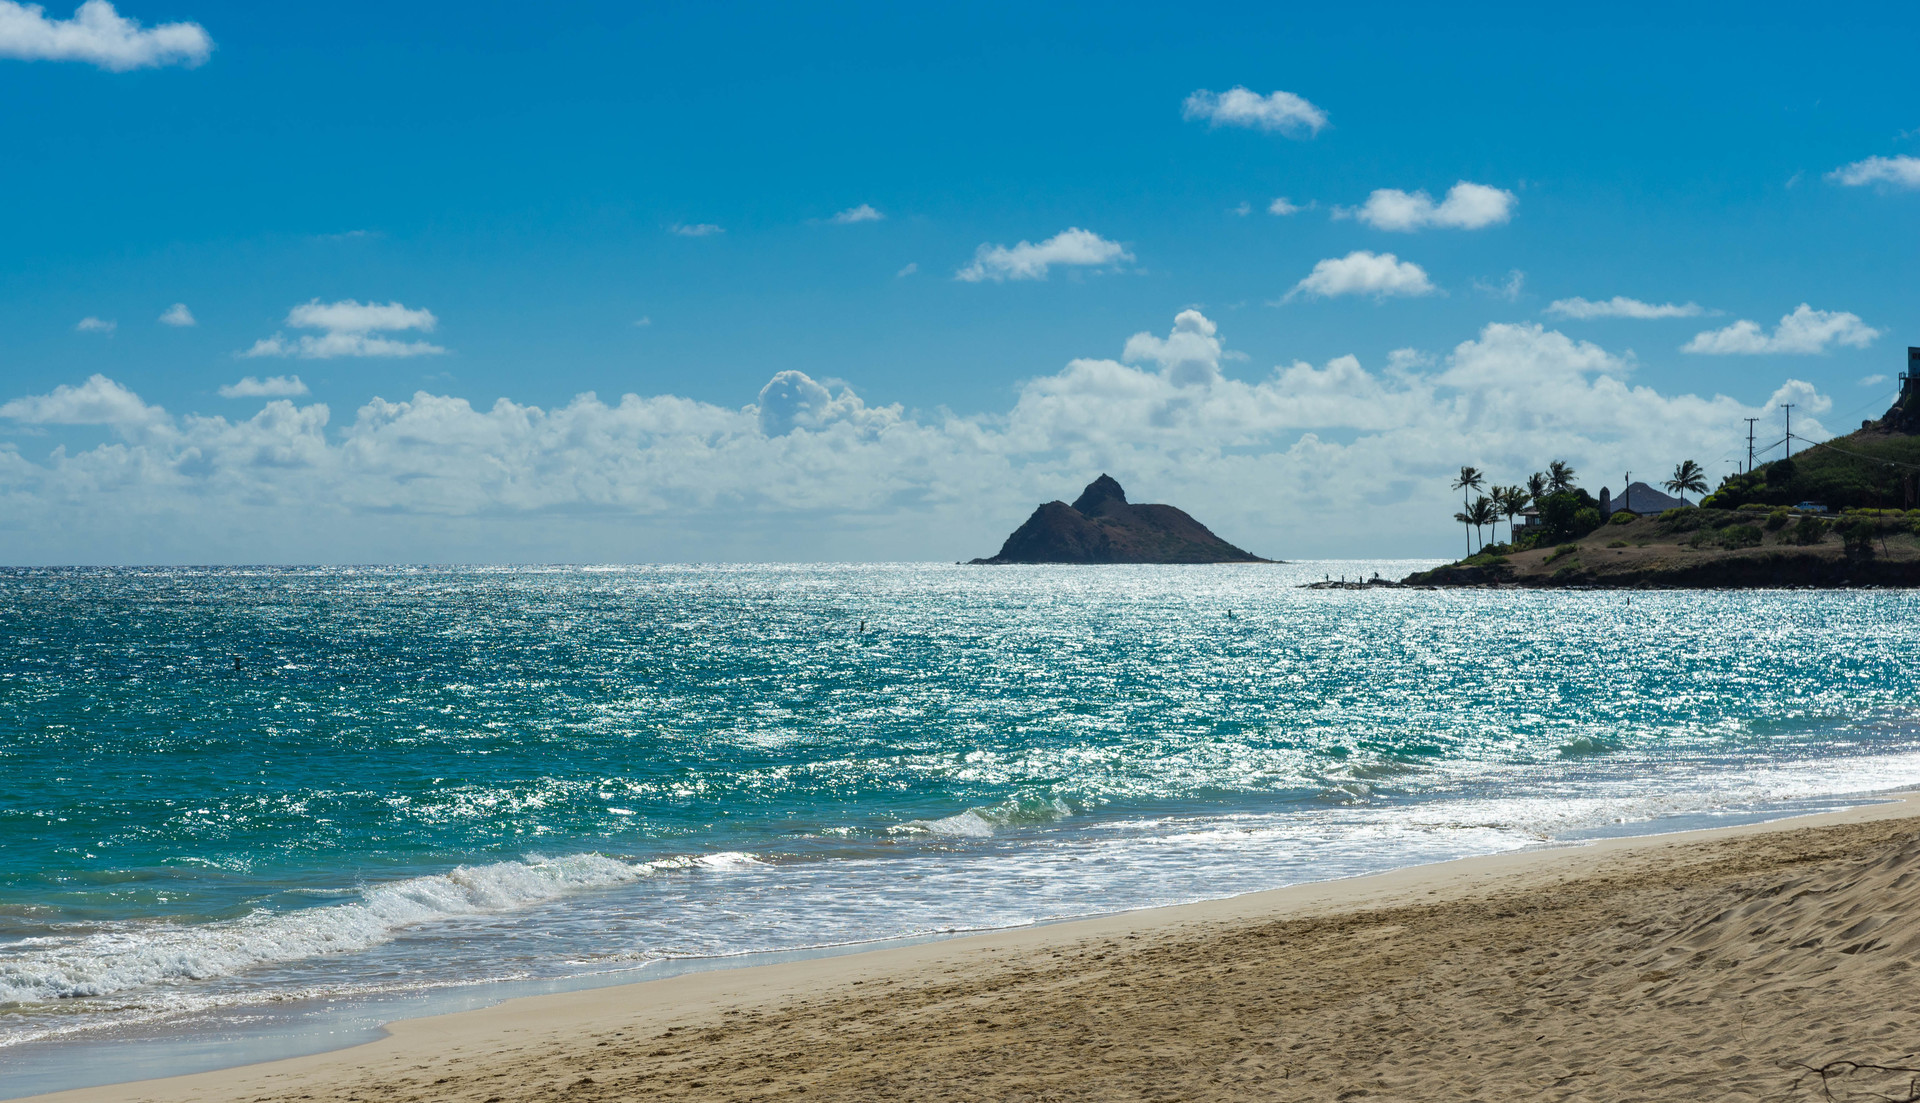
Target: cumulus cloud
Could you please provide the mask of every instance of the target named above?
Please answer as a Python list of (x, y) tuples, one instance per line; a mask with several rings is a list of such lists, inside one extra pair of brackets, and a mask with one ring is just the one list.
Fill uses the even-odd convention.
[(1315, 135), (1327, 125), (1328, 117), (1325, 111), (1297, 94), (1280, 90), (1264, 96), (1237, 85), (1226, 92), (1217, 94), (1204, 89), (1193, 92), (1183, 103), (1183, 117), (1190, 120), (1207, 120), (1211, 126), (1238, 126), (1291, 135)]
[(918, 271), (918, 267), (917, 262), (910, 262), (896, 272), (896, 278), (902, 278), (914, 274)]
[(112, 71), (179, 65), (192, 68), (206, 61), (214, 46), (209, 34), (197, 24), (177, 21), (144, 29), (138, 21), (121, 16), (108, 0), (85, 0), (69, 20), (48, 19), (42, 5), (0, 0), (0, 57), (28, 60), (82, 61)]
[(956, 278), (967, 282), (1046, 279), (1051, 266), (1101, 266), (1133, 260), (1133, 256), (1120, 243), (1104, 239), (1094, 232), (1077, 228), (1070, 228), (1037, 244), (1023, 240), (1011, 247), (993, 244), (980, 244), (972, 262), (956, 272)]
[(1360, 208), (1336, 208), (1335, 217), (1351, 217), (1380, 229), (1398, 232), (1412, 232), (1426, 228), (1477, 229), (1508, 222), (1518, 198), (1513, 192), (1464, 180), (1455, 184), (1438, 204), (1426, 191), (1407, 192), (1396, 189), (1376, 189)]
[(871, 409), (849, 388), (843, 385), (837, 394), (799, 370), (784, 370), (775, 374), (759, 392), (754, 410), (761, 433), (770, 438), (791, 434), (797, 430), (819, 431), (832, 427), (852, 427), (863, 436), (874, 435), (901, 419), (899, 406)]
[(832, 216), (830, 222), (841, 225), (884, 220), (886, 216), (881, 212), (869, 204), (862, 203), (858, 206), (841, 211)]
[(147, 405), (131, 391), (101, 374), (94, 374), (81, 386), (61, 385), (48, 394), (14, 399), (0, 406), (0, 417), (29, 425), (77, 425), (144, 426), (165, 419), (164, 409)]
[(1217, 325), (1198, 311), (1190, 309), (1181, 312), (1176, 316), (1172, 330), (1164, 340), (1148, 332), (1135, 333), (1125, 344), (1121, 358), (1128, 362), (1152, 361), (1158, 364), (1167, 380), (1178, 387), (1210, 383), (1220, 378), (1219, 363), (1223, 355), (1222, 342), (1217, 338)]
[(1882, 385), (1888, 382), (1889, 377), (1884, 374), (1875, 373), (1864, 377), (1859, 380), (1859, 386), (1874, 387)]
[(158, 321), (162, 324), (175, 327), (192, 327), (197, 325), (197, 321), (188, 308), (184, 303), (175, 303), (159, 316)]
[(294, 357), (306, 359), (325, 359), (345, 357), (379, 357), (396, 358), (444, 354), (447, 349), (424, 341), (402, 341), (378, 335), (383, 332), (415, 330), (431, 332), (439, 321), (429, 310), (408, 308), (398, 302), (364, 304), (352, 299), (323, 304), (318, 298), (292, 308), (284, 323), (291, 327), (322, 330), (321, 335), (302, 335), (291, 341), (279, 333), (262, 339), (240, 354), (244, 357)]
[[(0, 441), (0, 509), (17, 523), (0, 529), (0, 557), (10, 561), (400, 560), (954, 558), (986, 553), (1040, 501), (1070, 496), (1098, 471), (1114, 472), (1138, 500), (1174, 501), (1235, 542), (1274, 555), (1444, 554), (1453, 548), (1451, 472), (1470, 462), (1511, 483), (1558, 457), (1593, 472), (1709, 461), (1745, 439), (1743, 417), (1774, 417), (1768, 406), (1632, 385), (1633, 359), (1537, 325), (1490, 325), (1438, 356), (1400, 349), (1374, 369), (1353, 356), (1281, 363), (1248, 379), (1225, 378), (1218, 365), (1232, 354), (1217, 326), (1200, 311), (1182, 311), (1165, 334), (1135, 333), (1112, 358), (1082, 358), (1022, 383), (1009, 408), (970, 416), (869, 404), (847, 384), (777, 371), (753, 401), (730, 407), (668, 395), (581, 396), (549, 408), (502, 399), (483, 407), (446, 393), (372, 398), (337, 420), (327, 405), (273, 397), (251, 418), (169, 414), (104, 376), (0, 404), (0, 418), (15, 426), (102, 425), (119, 438), (95, 447), (28, 455), (18, 443)], [(1803, 381), (1781, 380), (1769, 401), (1795, 401), (1795, 433), (1824, 439), (1817, 415), (1831, 400)]]
[(1765, 332), (1760, 325), (1750, 320), (1740, 320), (1722, 329), (1701, 332), (1681, 348), (1683, 352), (1714, 355), (1793, 354), (1822, 354), (1835, 345), (1863, 348), (1881, 335), (1881, 331), (1869, 327), (1856, 315), (1849, 312), (1814, 310), (1804, 303), (1782, 318), (1771, 334)]
[(217, 391), (220, 396), (226, 398), (256, 398), (260, 397), (275, 398), (304, 396), (310, 391), (298, 375), (260, 378), (246, 377), (235, 383), (221, 386)]
[(670, 232), (679, 236), (696, 237), (703, 237), (725, 233), (724, 228), (716, 224), (707, 223), (689, 224), (676, 223), (669, 227)]
[(1900, 155), (1892, 157), (1873, 156), (1838, 168), (1827, 174), (1827, 179), (1845, 186), (1859, 186), (1876, 185), (1895, 190), (1920, 190), (1920, 157)]
[(1420, 266), (1410, 261), (1402, 261), (1394, 254), (1357, 250), (1344, 257), (1321, 260), (1287, 295), (1288, 300), (1302, 294), (1318, 297), (1332, 297), (1346, 295), (1372, 295), (1378, 298), (1393, 296), (1422, 296), (1435, 293), (1437, 289)]
[(1286, 197), (1282, 196), (1272, 200), (1267, 207), (1269, 213), (1278, 216), (1288, 216), (1299, 212), (1305, 208), (1293, 203)]
[(80, 320), (74, 327), (76, 332), (113, 334), (117, 328), (117, 322), (103, 319), (93, 316), (87, 316)]
[(1616, 296), (1608, 300), (1593, 301), (1578, 297), (1556, 300), (1546, 308), (1546, 313), (1573, 319), (1615, 318), (1652, 319), (1695, 317), (1706, 312), (1694, 302), (1654, 304), (1622, 296)]

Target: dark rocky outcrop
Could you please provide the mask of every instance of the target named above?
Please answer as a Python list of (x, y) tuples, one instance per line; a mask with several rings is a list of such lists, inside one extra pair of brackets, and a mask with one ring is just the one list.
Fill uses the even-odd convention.
[(1006, 541), (997, 556), (971, 561), (976, 564), (1057, 563), (1144, 563), (1177, 564), (1269, 562), (1224, 541), (1180, 509), (1166, 505), (1129, 503), (1119, 482), (1102, 473), (1071, 505), (1056, 500), (1040, 506)]

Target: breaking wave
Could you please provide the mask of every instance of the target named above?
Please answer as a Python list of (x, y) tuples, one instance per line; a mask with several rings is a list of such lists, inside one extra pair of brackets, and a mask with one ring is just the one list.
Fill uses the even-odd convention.
[(287, 911), (258, 910), (241, 918), (204, 924), (127, 923), (79, 936), (48, 936), (19, 940), (0, 959), (0, 1006), (117, 994), (144, 987), (230, 976), (263, 965), (364, 950), (392, 940), (400, 931), (437, 921), (508, 911), (581, 891), (624, 883), (671, 870), (703, 869), (721, 872), (757, 863), (754, 856), (736, 851), (634, 863), (594, 853), (457, 867), (449, 872), (365, 887), (355, 902)]

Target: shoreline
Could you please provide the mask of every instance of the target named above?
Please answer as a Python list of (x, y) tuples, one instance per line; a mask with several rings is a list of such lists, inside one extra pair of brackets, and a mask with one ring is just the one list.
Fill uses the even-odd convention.
[[(1200, 955), (1216, 974), (1233, 943), (1269, 926), (1337, 923), (1381, 929), (1382, 916), (1397, 909), (1461, 907), (1478, 900), (1529, 900), (1551, 887), (1602, 877), (1619, 863), (1685, 863), (1716, 847), (1766, 846), (1826, 829), (1892, 824), (1920, 817), (1913, 793), (1859, 798), (1876, 801), (1837, 811), (1670, 833), (1620, 836), (1439, 862), (1339, 880), (1312, 882), (1221, 899), (962, 935), (902, 946), (883, 946), (776, 963), (712, 969), (512, 999), (476, 1009), (391, 1022), (383, 1038), (347, 1048), (159, 1080), (125, 1082), (26, 1097), (43, 1103), (328, 1098), (388, 1091), (404, 1072), (444, 1084), (492, 1078), (495, 1086), (470, 1097), (514, 1099), (510, 1084), (529, 1052), (590, 1063), (618, 1055), (632, 1068), (674, 1064), (654, 1043), (699, 1026), (712, 1053), (742, 1052), (728, 1067), (745, 1068), (757, 1038), (741, 1024), (785, 1015), (810, 1024), (808, 1008), (821, 1003), (863, 1008), (852, 1020), (899, 1010), (901, 995), (936, 992), (957, 977), (1006, 976), (974, 998), (1018, 990), (1062, 955), (1084, 959), (1065, 976), (1070, 985), (1085, 982), (1090, 966), (1112, 954), (1144, 954), (1198, 941), (1213, 948)], [(688, 1098), (733, 1098), (718, 1083), (694, 1078), (678, 1083)], [(466, 1099), (472, 1093), (445, 1088), (415, 1098)], [(1147, 983), (1121, 978), (1101, 983), (1122, 989)], [(1011, 1089), (967, 1080), (989, 1096)], [(581, 1084), (576, 1096), (594, 1099), (593, 1084)], [(1044, 1049), (1044, 1033), (1024, 1041)]]

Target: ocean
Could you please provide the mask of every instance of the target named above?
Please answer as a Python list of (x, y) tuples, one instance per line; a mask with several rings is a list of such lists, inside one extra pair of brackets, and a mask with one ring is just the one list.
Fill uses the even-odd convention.
[(1840, 805), (1920, 781), (1920, 668), (1913, 592), (1468, 592), (1300, 589), (1321, 577), (1398, 577), (1426, 562), (1348, 562), (1224, 567), (973, 567), (938, 565), (41, 569), (0, 570), (0, 1096), (87, 1081), (73, 1056), (134, 1038), (220, 1063), (217, 1039), (313, 1007), (392, 1006), (431, 992), (474, 999), (545, 985), (641, 979), (692, 963), (1026, 924), (1208, 898), (1449, 858)]

